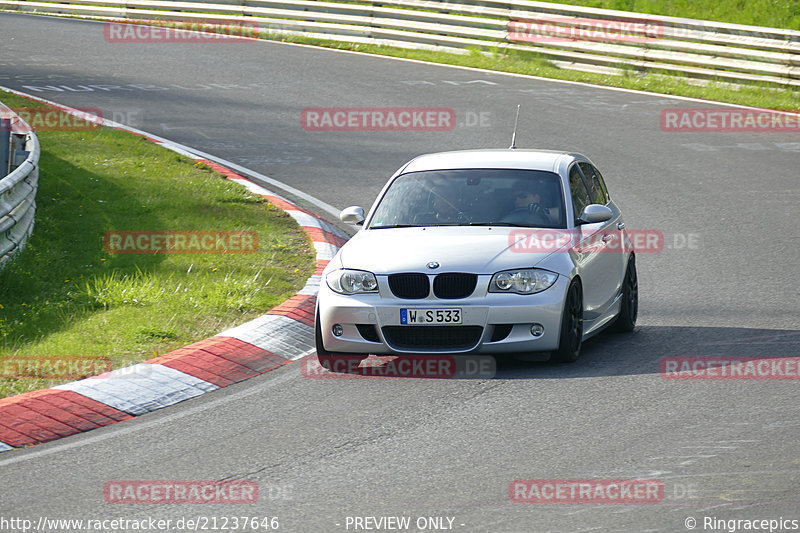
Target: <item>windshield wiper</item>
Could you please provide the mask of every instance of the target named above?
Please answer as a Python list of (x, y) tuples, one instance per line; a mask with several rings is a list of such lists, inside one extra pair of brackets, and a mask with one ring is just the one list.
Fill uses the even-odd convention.
[(393, 225), (372, 226), (371, 225), (369, 229), (384, 229), (401, 228), (420, 227), (424, 227), (423, 225), (413, 224), (397, 224)]
[(467, 225), (472, 226), (492, 226), (515, 227), (532, 227), (525, 224), (514, 223), (508, 222), (472, 222)]
[(392, 225), (372, 226), (368, 229), (387, 229), (400, 228), (423, 227), (444, 227), (467, 226), (489, 226), (512, 227), (525, 227), (529, 228), (534, 226), (523, 224), (508, 222), (470, 222), (468, 223), (459, 223), (415, 224), (398, 224)]

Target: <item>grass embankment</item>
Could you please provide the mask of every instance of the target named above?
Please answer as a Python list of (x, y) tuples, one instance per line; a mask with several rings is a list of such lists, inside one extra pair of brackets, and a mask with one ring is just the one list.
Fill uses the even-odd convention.
[(800, 0), (671, 0), (667, 1), (661, 0), (542, 0), (547, 2), (596, 8), (620, 10), (657, 15), (706, 20), (738, 24), (800, 30)]
[[(206, 167), (137, 136), (125, 132), (105, 128), (88, 131), (39, 131), (42, 148), (35, 230), (26, 247), (0, 275), (0, 360), (25, 359), (31, 356), (83, 357), (96, 356), (110, 357), (115, 369), (160, 355), (256, 317), (293, 295), (314, 270), (313, 250), (305, 234), (287, 214)], [(257, 252), (245, 254), (119, 254), (106, 252), (103, 239), (106, 232), (126, 230), (169, 231), (249, 231), (257, 233)], [(0, 397), (51, 386), (59, 381), (28, 379), (0, 379)], [(0, 92), (0, 100), (10, 107), (41, 106), (32, 101)]]

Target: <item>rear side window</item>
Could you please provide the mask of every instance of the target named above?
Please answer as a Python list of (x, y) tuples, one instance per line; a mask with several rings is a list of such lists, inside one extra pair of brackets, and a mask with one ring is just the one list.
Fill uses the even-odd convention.
[(573, 165), (569, 171), (569, 183), (573, 206), (574, 218), (577, 219), (582, 213), (585, 206), (591, 203), (590, 197), (582, 178), (577, 165)]
[(599, 171), (589, 163), (582, 162), (578, 164), (586, 179), (586, 182), (589, 188), (589, 192), (591, 203), (606, 205), (608, 202), (608, 193)]

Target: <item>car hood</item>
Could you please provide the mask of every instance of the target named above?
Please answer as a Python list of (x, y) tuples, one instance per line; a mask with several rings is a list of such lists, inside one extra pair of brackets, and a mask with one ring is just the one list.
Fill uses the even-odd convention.
[[(505, 269), (535, 267), (554, 252), (556, 245), (545, 251), (520, 245), (516, 242), (532, 231), (525, 228), (491, 227), (442, 227), (395, 228), (362, 230), (343, 246), (339, 256), (342, 267), (365, 270), (378, 274), (387, 274), (395, 272), (426, 272), (428, 262), (437, 262), (440, 266), (434, 272), (470, 272), (480, 274), (491, 274)], [(559, 239), (568, 239), (567, 230), (546, 230), (547, 234)]]

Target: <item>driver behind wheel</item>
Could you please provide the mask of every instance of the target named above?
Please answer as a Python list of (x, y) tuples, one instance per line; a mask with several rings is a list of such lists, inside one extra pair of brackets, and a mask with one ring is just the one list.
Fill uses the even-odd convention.
[(519, 180), (513, 184), (513, 210), (501, 220), (501, 221), (515, 224), (537, 226), (550, 226), (558, 221), (557, 207), (552, 213), (549, 205), (544, 205), (543, 197), (543, 188), (549, 184), (533, 180)]
[(539, 205), (541, 202), (541, 195), (537, 192), (535, 193), (529, 190), (520, 189), (514, 191), (514, 201), (516, 209), (528, 209), (533, 204)]

